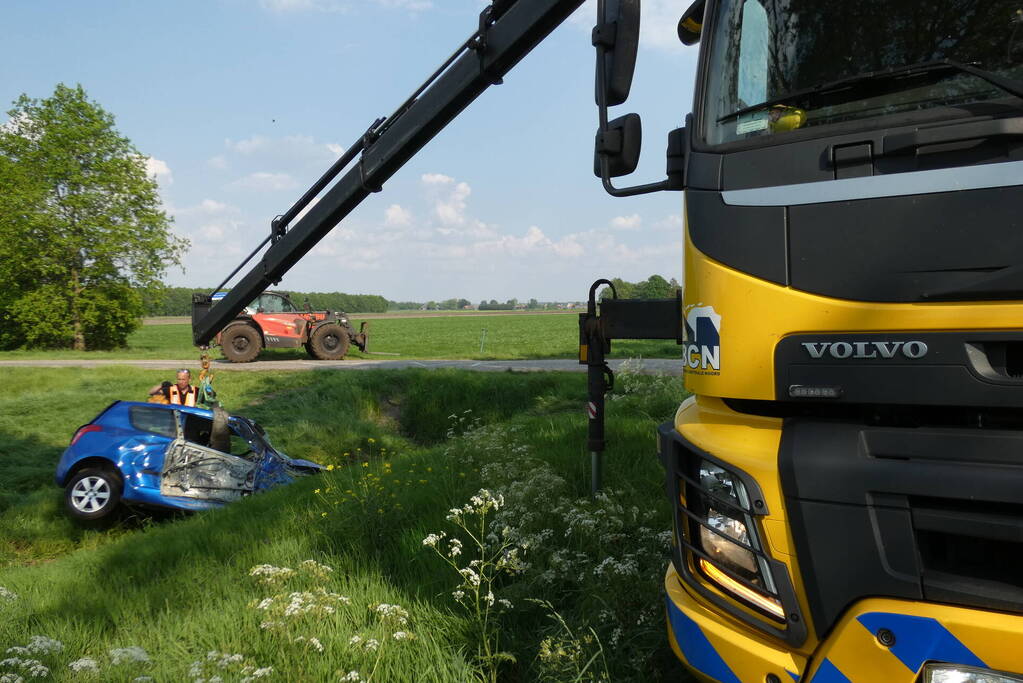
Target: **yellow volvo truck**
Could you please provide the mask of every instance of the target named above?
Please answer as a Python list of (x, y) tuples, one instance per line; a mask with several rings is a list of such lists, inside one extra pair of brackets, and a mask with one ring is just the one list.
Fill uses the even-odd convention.
[(684, 42), (700, 44), (698, 77), (685, 157), (685, 384), (692, 395), (657, 435), (674, 509), (675, 551), (664, 581), (671, 646), (699, 679), (724, 683), (1010, 683), (1023, 679), (1023, 129), (1023, 2), (1003, 0), (705, 0), (689, 10), (678, 28)]
[[(674, 511), (675, 551), (664, 581), (671, 647), (698, 678), (721, 683), (1023, 683), (1023, 207), (1023, 0), (700, 0), (680, 14), (679, 38), (700, 46), (693, 112), (668, 136), (666, 180), (620, 188), (611, 181), (636, 169), (642, 129), (636, 113), (608, 120), (608, 109), (627, 100), (639, 37), (639, 0), (598, 0), (596, 94), (600, 114), (593, 169), (615, 196), (685, 190), (685, 289), (683, 302), (603, 302), (598, 318), (594, 285), (580, 327), (581, 361), (590, 366), (590, 447), (599, 488), (609, 340), (627, 337), (678, 338), (690, 397), (656, 435)], [(209, 293), (193, 297), (193, 339), (207, 345), (259, 292), (264, 291), (461, 112), (574, 12), (584, 0), (495, 0), (480, 13), (478, 29), (390, 117), (377, 119), (290, 209), (272, 221), (270, 233), (220, 289), (266, 246), (261, 258), (215, 307)]]

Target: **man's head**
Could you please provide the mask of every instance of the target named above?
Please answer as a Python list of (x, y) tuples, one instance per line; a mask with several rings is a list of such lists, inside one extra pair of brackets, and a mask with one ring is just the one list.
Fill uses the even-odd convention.
[(189, 369), (182, 369), (177, 372), (177, 379), (176, 383), (180, 391), (181, 390), (185, 390), (189, 387), (191, 378)]

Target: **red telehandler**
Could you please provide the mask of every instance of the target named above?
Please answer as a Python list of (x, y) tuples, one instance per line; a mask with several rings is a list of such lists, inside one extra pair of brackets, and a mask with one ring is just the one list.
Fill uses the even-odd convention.
[[(237, 364), (254, 361), (263, 348), (295, 348), (303, 346), (311, 357), (318, 360), (342, 360), (352, 344), (364, 352), (367, 346), (367, 323), (363, 322), (357, 334), (344, 312), (299, 310), (285, 293), (265, 291), (238, 314), (216, 337), (226, 359)], [(213, 296), (213, 302), (223, 298), (222, 293)]]

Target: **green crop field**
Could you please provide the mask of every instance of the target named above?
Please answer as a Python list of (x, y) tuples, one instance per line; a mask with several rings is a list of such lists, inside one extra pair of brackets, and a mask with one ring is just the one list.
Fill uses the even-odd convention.
[[(572, 358), (578, 355), (578, 317), (574, 315), (516, 314), (493, 316), (470, 316), (464, 315), (418, 318), (397, 317), (370, 319), (370, 351), (389, 355), (363, 354), (353, 347), (350, 358), (471, 359), (487, 360)], [(191, 343), (190, 325), (181, 324), (144, 325), (130, 337), (127, 348), (108, 352), (91, 352), (24, 350), (0, 352), (0, 359), (29, 359), (44, 358), (67, 359), (98, 358), (123, 359), (191, 359), (197, 355)], [(680, 348), (672, 341), (637, 341), (613, 341), (612, 357), (680, 358)], [(264, 351), (261, 358), (279, 360), (308, 358), (303, 348)], [(357, 329), (361, 320), (352, 319)]]
[(621, 373), (609, 404), (605, 494), (590, 498), (584, 407), (585, 376), (568, 374), (389, 371), (339, 373), (225, 373), (217, 381), (227, 409), (257, 419), (282, 451), (331, 465), (333, 470), (210, 512), (178, 517), (126, 513), (112, 528), (83, 530), (64, 517), (61, 492), (52, 484), (54, 466), (74, 430), (116, 398), (136, 395), (165, 377), (163, 372), (112, 367), (96, 369), (4, 369), (6, 391), (0, 395), (0, 627), (0, 650), (7, 653), (0, 675), (46, 671), (52, 680), (127, 681), (241, 680), (316, 681), (628, 681), (687, 680), (667, 646), (661, 585), (669, 554), (670, 509), (663, 493), (663, 472), (653, 453), (653, 429), (672, 415), (683, 396), (680, 380)]

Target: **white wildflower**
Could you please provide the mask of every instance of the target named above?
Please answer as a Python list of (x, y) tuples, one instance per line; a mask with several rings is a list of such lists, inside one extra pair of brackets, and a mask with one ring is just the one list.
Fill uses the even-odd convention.
[(26, 675), (30, 678), (43, 678), (49, 676), (50, 671), (43, 663), (36, 659), (28, 658), (13, 657), (0, 660), (0, 668), (15, 669)]
[(447, 535), (444, 531), (439, 534), (430, 533), (422, 542), (424, 546), (431, 547), (436, 547), (439, 542)]
[(339, 680), (344, 683), (365, 683), (365, 679), (363, 679), (361, 673), (358, 671), (353, 670), (342, 676)]
[(3, 586), (0, 586), (0, 603), (6, 602), (8, 603), (13, 602), (19, 599), (19, 597), (17, 594)]
[(27, 647), (19, 646), (14, 646), (6, 649), (6, 654), (18, 656), (29, 655), (30, 653)]
[(151, 661), (147, 652), (142, 648), (138, 646), (128, 646), (128, 647), (110, 650), (109, 654), (114, 665), (118, 665), (122, 663), (134, 663), (147, 664)]
[(256, 578), (260, 582), (266, 584), (272, 584), (285, 581), (295, 575), (295, 570), (288, 567), (278, 567), (267, 564), (261, 564), (250, 569), (249, 575)]
[(474, 569), (467, 567), (459, 570), (459, 572), (462, 576), (466, 584), (472, 587), (478, 587), (480, 584), (480, 576)]
[(403, 626), (407, 625), (409, 614), (405, 609), (398, 605), (392, 604), (381, 603), (370, 607), (374, 611), (382, 621), (392, 621)]
[(377, 639), (368, 639), (364, 642), (363, 646), (366, 651), (375, 651), (379, 649), (380, 643)]
[(250, 676), (254, 679), (269, 677), (273, 672), (273, 667), (262, 667), (254, 670)]
[(317, 578), (325, 578), (333, 572), (333, 568), (327, 565), (323, 564), (311, 559), (300, 562), (299, 569)]
[(318, 638), (314, 637), (296, 636), (292, 642), (300, 644), (304, 643), (310, 648), (321, 653), (324, 651), (324, 647)]
[(452, 593), (452, 597), (457, 600), (460, 601), (465, 597), (465, 592), (461, 590), (457, 590)]
[(99, 671), (99, 665), (97, 661), (91, 658), (84, 657), (69, 663), (68, 668), (75, 672), (90, 672), (94, 673)]
[(453, 558), (456, 557), (462, 553), (462, 541), (456, 538), (454, 538), (449, 541), (449, 557)]
[(0, 676), (0, 683), (24, 683), (24, 678), (19, 675), (12, 673), (2, 673)]
[(503, 608), (508, 609), (512, 609), (513, 605), (512, 604), (509, 600), (505, 599), (500, 599), (497, 601)]
[(353, 635), (349, 640), (349, 645), (357, 646), (361, 644), (363, 639), (360, 635)]
[(143, 675), (144, 676), (139, 676), (132, 679), (132, 683), (149, 683), (154, 680), (152, 677)]
[(392, 638), (399, 641), (412, 639), (414, 637), (406, 631), (397, 631), (392, 634)]
[(45, 636), (37, 635), (32, 635), (26, 647), (29, 652), (33, 654), (49, 654), (62, 651), (64, 646), (61, 642)]

